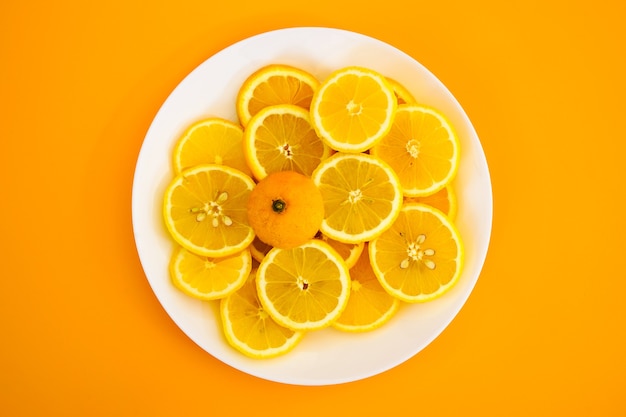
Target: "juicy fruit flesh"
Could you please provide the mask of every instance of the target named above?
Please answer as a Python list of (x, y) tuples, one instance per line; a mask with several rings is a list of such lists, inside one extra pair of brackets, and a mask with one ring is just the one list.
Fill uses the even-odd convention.
[(410, 203), (405, 205), (398, 218), (391, 228), (370, 244), (370, 255), (373, 261), (373, 268), (385, 288), (391, 293), (403, 300), (408, 302), (425, 301), (441, 294), (449, 289), (459, 277), (463, 260), (463, 250), (460, 238), (456, 229), (441, 212), (419, 203)]
[(371, 153), (387, 162), (398, 174), (405, 196), (424, 196), (437, 192), (451, 182), (456, 172), (459, 157), (458, 140), (448, 123), (440, 114), (432, 109), (417, 105), (403, 105), (398, 107), (393, 125), (387, 135), (373, 147)]
[(337, 71), (321, 84), (314, 96), (311, 104), (312, 122), (321, 138), (325, 140), (334, 150), (346, 152), (361, 152), (366, 150), (377, 142), (390, 129), (397, 105), (397, 99), (392, 87), (382, 75), (368, 69), (357, 67), (348, 67)]
[(321, 227), (324, 234), (337, 240), (348, 243), (356, 243), (370, 240), (383, 231), (398, 214), (402, 200), (402, 196), (397, 187), (397, 180), (390, 169), (369, 155), (361, 154), (346, 154), (338, 153), (320, 164), (313, 177), (321, 192), (324, 202), (325, 217)]
[(348, 270), (340, 256), (327, 244), (316, 238), (303, 245), (289, 250), (272, 249), (262, 261), (257, 276), (257, 287), (262, 304), (280, 325), (299, 330), (314, 330), (328, 326), (344, 309), (348, 300), (350, 280)]
[(229, 343), (247, 356), (258, 358), (267, 358), (284, 354), (293, 348), (302, 338), (302, 333), (294, 331), (279, 325), (271, 318), (263, 308), (258, 298), (255, 283), (256, 270), (253, 270), (248, 279), (240, 289), (227, 297), (221, 300), (220, 307), (223, 328)]
[(261, 180), (271, 173), (282, 171), (294, 171), (309, 176), (317, 165), (330, 154), (330, 148), (319, 138), (311, 125), (308, 111), (293, 105), (275, 105), (263, 109), (251, 119), (244, 133), (244, 152), (246, 160), (256, 179)]
[(351, 293), (346, 308), (333, 324), (337, 329), (355, 332), (368, 331), (378, 328), (392, 318), (399, 306), (399, 300), (386, 292), (379, 282), (371, 266), (368, 251), (364, 250), (354, 266), (350, 269), (351, 283)]
[(164, 202), (164, 214), (167, 226), (176, 241), (191, 252), (206, 256), (227, 256), (243, 250), (254, 238), (254, 234), (248, 222), (245, 205), (254, 186), (251, 179), (235, 169), (214, 165), (201, 165), (181, 172), (172, 182), (166, 191)]

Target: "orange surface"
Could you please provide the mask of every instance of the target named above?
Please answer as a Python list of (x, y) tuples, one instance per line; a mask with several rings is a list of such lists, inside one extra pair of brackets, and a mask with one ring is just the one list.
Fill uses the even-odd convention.
[[(377, 9), (354, 1), (282, 2), (121, 2), (58, 1), (4, 2), (0, 6), (0, 135), (2, 270), (0, 288), (0, 414), (7, 416), (78, 416), (335, 415), (626, 416), (626, 274), (624, 266), (626, 147), (624, 124), (626, 88), (625, 27), (626, 7), (622, 1), (495, 1), (405, 2)], [(330, 26), (361, 32), (397, 46), (423, 63), (447, 85), (467, 111), (482, 141), (490, 167), (494, 193), (494, 227), (485, 268), (466, 306), (443, 334), (418, 355), (394, 369), (362, 381), (326, 387), (289, 386), (261, 380), (235, 370), (208, 355), (181, 332), (162, 309), (144, 277), (134, 245), (130, 210), (132, 177), (141, 142), (158, 108), (178, 82), (201, 62), (236, 41), (261, 32), (291, 26)]]

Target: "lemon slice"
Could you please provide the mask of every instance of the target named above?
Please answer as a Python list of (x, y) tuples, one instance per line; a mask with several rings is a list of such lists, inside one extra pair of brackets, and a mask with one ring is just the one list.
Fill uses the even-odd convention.
[(256, 235), (254, 239), (249, 247), (251, 254), (252, 258), (258, 262), (262, 260), (272, 247), (272, 246), (267, 244), (258, 238)]
[(464, 257), (464, 251), (461, 238), (454, 224), (439, 210), (422, 203), (406, 203), (402, 209), (400, 215), (391, 228), (370, 243), (368, 248), (372, 267), (381, 284), (389, 293), (406, 302), (423, 302), (437, 298), (454, 286), (461, 275)]
[(349, 271), (342, 259), (328, 244), (318, 239), (313, 239), (306, 243), (293, 249), (272, 248), (261, 262), (257, 274), (257, 289), (259, 298), (264, 308), (277, 323), (294, 330), (314, 330), (329, 326), (341, 313), (347, 304), (350, 288)]
[(454, 220), (457, 214), (458, 206), (456, 194), (454, 188), (450, 183), (440, 190), (432, 194), (421, 197), (405, 197), (405, 202), (414, 202), (427, 204), (442, 211), (443, 213), (447, 215), (450, 220)]
[(180, 172), (169, 184), (164, 195), (163, 213), (165, 224), (173, 239), (186, 249), (199, 255), (211, 257), (221, 257), (234, 254), (246, 248), (252, 241), (255, 235), (247, 219), (246, 206), (251, 192), (255, 185), (254, 181), (239, 170), (225, 166), (210, 164), (196, 166)]
[(185, 169), (202, 164), (213, 164), (226, 165), (239, 170), (248, 175), (252, 175), (244, 156), (243, 145), (243, 130), (241, 126), (224, 119), (213, 117), (192, 124), (177, 141), (173, 153), (173, 164), (175, 172), (178, 173)]
[(322, 240), (328, 244), (341, 256), (345, 263), (348, 268), (352, 268), (354, 266), (364, 250), (365, 244), (364, 242), (352, 243), (346, 243), (342, 242), (332, 239), (320, 232), (314, 237)]
[(457, 135), (448, 120), (439, 112), (431, 108), (418, 105), (406, 105), (398, 106), (393, 125), (387, 135), (370, 150), (371, 154), (387, 162), (398, 175), (405, 196), (423, 196), (435, 193), (452, 181), (458, 169), (460, 153)]
[(397, 99), (397, 105), (404, 104), (412, 104), (417, 103), (417, 101), (411, 92), (401, 83), (395, 79), (386, 76), (387, 81), (391, 86)]
[(241, 288), (220, 301), (220, 314), (222, 321), (223, 332), (229, 344), (240, 352), (250, 357), (259, 359), (275, 357), (290, 352), (300, 341), (305, 333), (288, 329), (276, 323), (267, 313), (262, 306), (257, 295), (255, 281), (256, 270), (253, 270)]
[(388, 132), (391, 127), (397, 105), (397, 100), (392, 87), (384, 76), (370, 69), (352, 66), (340, 69), (332, 73), (327, 79), (323, 81), (313, 97), (311, 104), (311, 122), (320, 137), (333, 149), (344, 152), (363, 152), (379, 141)]
[(213, 300), (225, 297), (242, 286), (250, 273), (252, 262), (250, 251), (246, 249), (234, 255), (218, 258), (213, 258), (197, 255), (179, 246), (173, 253), (170, 263), (170, 275), (175, 286), (188, 295), (203, 300)]
[(317, 135), (310, 123), (309, 111), (294, 105), (287, 104), (266, 107), (259, 111), (249, 122), (245, 130), (244, 139), (244, 152), (247, 163), (257, 180), (265, 178), (268, 174), (280, 171), (293, 171), (309, 176), (321, 161), (330, 155), (331, 150)]
[(331, 238), (346, 243), (357, 243), (371, 240), (389, 228), (399, 213), (402, 206), (403, 197), (397, 176), (388, 164), (367, 154), (337, 153), (322, 162), (314, 172), (312, 178), (320, 191), (324, 202), (324, 218), (320, 226), (322, 233)]
[(312, 97), (319, 86), (319, 82), (313, 75), (302, 69), (282, 64), (272, 64), (263, 67), (251, 74), (241, 86), (236, 99), (236, 109), (241, 124), (245, 127), (253, 116), (262, 109), (268, 106), (282, 104), (293, 104), (309, 110)]
[(377, 329), (390, 320), (398, 310), (400, 303), (399, 299), (389, 294), (381, 285), (371, 267), (368, 251), (364, 250), (354, 266), (350, 269), (351, 285), (351, 291), (347, 306), (340, 316), (333, 323), (333, 327), (343, 331), (354, 332), (363, 332)]

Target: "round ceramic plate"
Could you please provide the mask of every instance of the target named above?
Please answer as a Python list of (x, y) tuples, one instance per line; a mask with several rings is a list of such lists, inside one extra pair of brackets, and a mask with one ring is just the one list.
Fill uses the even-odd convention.
[[(476, 283), (486, 256), (492, 226), (492, 192), (488, 168), (482, 147), (472, 124), (455, 98), (437, 78), (416, 60), (394, 47), (373, 38), (344, 30), (305, 27), (279, 30), (261, 34), (236, 43), (209, 58), (189, 74), (174, 90), (161, 107), (147, 132), (137, 162), (132, 193), (132, 218), (137, 250), (146, 276), (157, 298), (172, 319), (189, 338), (214, 357), (238, 370), (267, 380), (296, 385), (324, 385), (344, 383), (370, 377), (390, 369), (413, 357), (436, 338), (453, 319), (465, 303)], [(365, 334), (349, 334), (330, 328), (308, 333), (295, 349), (282, 357), (261, 360), (247, 358), (229, 346), (223, 336), (216, 303), (198, 301), (180, 292), (172, 285), (168, 272), (168, 264), (174, 245), (162, 222), (162, 202), (164, 190), (173, 176), (171, 157), (174, 143), (189, 124), (206, 117), (215, 116), (236, 121), (235, 100), (239, 86), (256, 69), (270, 63), (289, 64), (306, 70), (322, 80), (333, 70), (352, 65), (368, 67), (397, 80), (410, 90), (418, 101), (438, 109), (446, 115), (457, 130), (461, 146), (461, 162), (454, 186), (458, 196), (458, 213), (455, 221), (466, 246), (466, 263), (458, 284), (440, 298), (424, 304), (404, 305), (393, 319), (381, 328)]]

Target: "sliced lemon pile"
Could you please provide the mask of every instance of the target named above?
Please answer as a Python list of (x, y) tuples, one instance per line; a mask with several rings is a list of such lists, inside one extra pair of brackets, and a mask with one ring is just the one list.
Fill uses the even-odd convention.
[(339, 68), (320, 81), (306, 70), (283, 64), (270, 64), (253, 71), (240, 87), (234, 101), (238, 122), (210, 116), (191, 124), (174, 142), (172, 160), (174, 174), (163, 195), (163, 217), (166, 228), (175, 244), (169, 266), (172, 283), (182, 292), (196, 299), (219, 302), (222, 330), (229, 345), (251, 358), (270, 358), (292, 351), (308, 332), (330, 327), (347, 333), (373, 331), (393, 319), (402, 304), (432, 301), (449, 291), (460, 279), (464, 261), (464, 245), (454, 221), (458, 208), (454, 182), (460, 162), (460, 142), (454, 127), (443, 113), (422, 103), (428, 97), (416, 96), (404, 84), (374, 70), (358, 66)]

